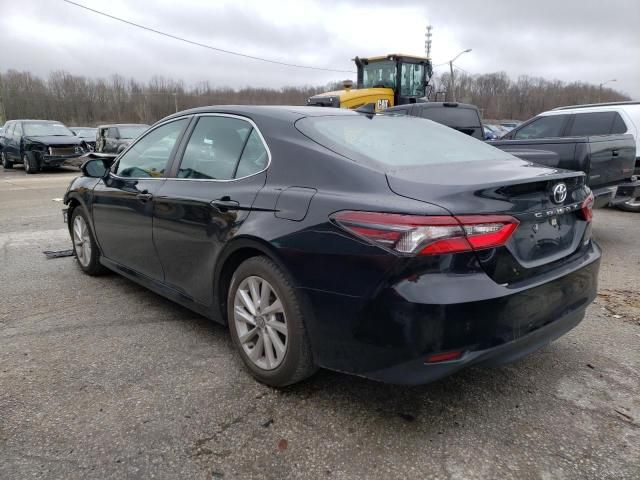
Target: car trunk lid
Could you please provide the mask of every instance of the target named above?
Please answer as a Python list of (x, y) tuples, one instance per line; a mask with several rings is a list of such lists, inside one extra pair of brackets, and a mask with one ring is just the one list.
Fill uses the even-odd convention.
[(511, 161), (461, 162), (454, 165), (437, 165), (399, 168), (387, 171), (388, 186), (399, 195), (439, 205), (455, 216), (474, 215), (510, 215), (518, 220), (519, 225), (505, 246), (478, 252), (478, 259), (487, 267), (486, 271), (499, 283), (509, 283), (552, 268), (554, 263), (575, 253), (581, 246), (589, 224), (582, 216), (581, 207), (589, 192), (585, 185), (584, 173), (551, 169), (515, 159)]

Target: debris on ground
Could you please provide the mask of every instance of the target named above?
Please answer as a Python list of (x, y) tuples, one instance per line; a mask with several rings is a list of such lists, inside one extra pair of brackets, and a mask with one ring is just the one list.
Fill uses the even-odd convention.
[(607, 289), (599, 292), (598, 296), (600, 300), (599, 304), (603, 305), (602, 309), (614, 319), (621, 319), (626, 322), (636, 325), (640, 325), (640, 292), (628, 290), (611, 290)]
[(49, 251), (43, 251), (43, 252), (47, 257), (49, 259), (59, 258), (66, 257), (70, 257), (74, 255), (74, 250), (72, 249), (67, 249), (69, 250)]

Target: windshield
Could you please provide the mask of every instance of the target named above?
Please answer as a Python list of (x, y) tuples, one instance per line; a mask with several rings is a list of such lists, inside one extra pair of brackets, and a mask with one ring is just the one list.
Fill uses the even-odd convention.
[(304, 134), (316, 142), (352, 160), (365, 163), (373, 162), (387, 166), (414, 166), (458, 162), (479, 161), (494, 159), (513, 160), (513, 156), (463, 133), (431, 121), (415, 117), (377, 115), (372, 118), (364, 115), (348, 116), (309, 117), (296, 121), (296, 127)]
[(363, 68), (363, 88), (382, 87), (395, 88), (396, 82), (396, 65), (395, 61), (388, 60), (384, 61), (379, 61), (367, 64)]
[(74, 128), (73, 131), (75, 132), (76, 136), (83, 138), (88, 138), (95, 137), (96, 135), (96, 129), (92, 128)]
[(43, 136), (72, 136), (74, 135), (67, 127), (60, 123), (44, 122), (23, 122), (24, 135), (36, 137)]
[(145, 131), (147, 130), (148, 126), (144, 125), (139, 126), (120, 126), (118, 127), (120, 138), (125, 139), (132, 139), (137, 137)]

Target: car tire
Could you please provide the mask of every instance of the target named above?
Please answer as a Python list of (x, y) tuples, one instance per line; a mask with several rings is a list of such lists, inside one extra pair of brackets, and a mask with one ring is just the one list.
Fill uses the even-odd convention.
[(90, 227), (87, 215), (82, 207), (76, 207), (72, 212), (70, 220), (69, 228), (73, 246), (74, 255), (78, 264), (84, 273), (93, 276), (99, 275), (104, 273), (108, 270), (100, 263), (100, 252)]
[(29, 153), (25, 153), (22, 159), (24, 168), (26, 173), (29, 174), (34, 174), (38, 172), (39, 168), (36, 160), (33, 156), (28, 154)]
[(628, 202), (616, 205), (618, 209), (625, 211), (637, 213), (640, 213), (640, 197), (638, 197)]
[[(286, 273), (267, 257), (257, 256), (248, 259), (238, 266), (232, 277), (228, 294), (227, 304), (228, 324), (234, 344), (247, 368), (258, 381), (274, 387), (284, 387), (298, 382), (312, 375), (317, 369), (314, 363), (306, 328), (303, 302)], [(251, 313), (251, 306), (246, 303), (252, 304), (255, 311)]]
[(4, 151), (1, 153), (2, 165), (4, 169), (12, 169), (13, 167), (13, 162), (7, 159), (5, 152)]

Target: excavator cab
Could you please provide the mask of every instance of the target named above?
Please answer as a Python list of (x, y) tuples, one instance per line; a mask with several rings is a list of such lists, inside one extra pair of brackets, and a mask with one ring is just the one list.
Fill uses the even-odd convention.
[(344, 82), (344, 90), (329, 92), (313, 96), (307, 99), (307, 105), (335, 107), (354, 109), (372, 105), (376, 113), (394, 105), (423, 102), (427, 92), (428, 83), (432, 73), (432, 65), (429, 58), (409, 55), (390, 54), (385, 56), (362, 58), (356, 57), (354, 61), (357, 67), (357, 88), (352, 88), (352, 82), (348, 80)]

